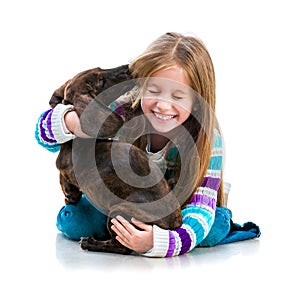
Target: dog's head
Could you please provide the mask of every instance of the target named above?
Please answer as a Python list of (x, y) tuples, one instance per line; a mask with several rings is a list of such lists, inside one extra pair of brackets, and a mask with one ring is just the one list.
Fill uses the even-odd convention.
[[(116, 89), (111, 89), (111, 97), (117, 98), (134, 86), (131, 81), (132, 77), (129, 71), (128, 65), (123, 65), (118, 67), (110, 69), (93, 68), (82, 72), (76, 75), (71, 79), (66, 82), (54, 92), (49, 102), (51, 107), (55, 107), (59, 103), (76, 105), (81, 106), (76, 102), (89, 101), (94, 99), (104, 91), (116, 85)], [(86, 96), (84, 101), (79, 98), (84, 95)], [(117, 86), (121, 83), (123, 83), (121, 88)], [(85, 103), (86, 106), (88, 103)]]
[[(134, 84), (131, 74), (130, 74), (128, 65), (124, 65), (110, 69), (106, 69), (96, 68), (81, 72), (75, 76), (54, 92), (49, 102), (52, 108), (59, 103), (66, 104), (72, 104), (75, 110), (80, 117), (85, 110), (83, 118), (81, 120), (81, 126), (83, 131), (89, 135), (94, 136), (109, 137), (113, 136), (122, 125), (123, 121), (121, 117), (107, 108), (109, 104), (131, 89)], [(105, 120), (100, 133), (99, 129), (99, 123)]]

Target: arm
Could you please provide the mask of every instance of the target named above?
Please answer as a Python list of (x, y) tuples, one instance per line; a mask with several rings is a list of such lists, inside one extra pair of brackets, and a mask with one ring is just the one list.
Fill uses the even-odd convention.
[(68, 105), (58, 104), (57, 106), (42, 113), (38, 119), (35, 130), (35, 137), (38, 143), (46, 149), (52, 152), (57, 152), (60, 148), (60, 144), (69, 141), (75, 137), (67, 128), (65, 124), (64, 119), (65, 114), (73, 108), (72, 105)]
[(216, 208), (217, 194), (221, 179), (222, 159), (222, 141), (220, 136), (216, 131), (212, 153), (209, 166), (202, 184), (193, 195), (191, 202), (186, 208), (182, 210), (182, 215), (183, 221), (182, 226), (174, 230), (165, 230), (158, 227), (145, 224), (134, 219), (131, 220), (135, 227), (119, 215), (112, 220), (112, 229), (117, 235), (117, 240), (125, 246), (145, 256), (158, 257), (166, 257), (180, 255), (190, 251), (200, 244), (205, 238), (211, 229), (214, 221)]
[(54, 108), (48, 110), (41, 114), (36, 124), (35, 137), (38, 143), (45, 148), (51, 152), (55, 152), (59, 151), (61, 144), (75, 138), (77, 136), (83, 138), (88, 138), (89, 136), (82, 132), (78, 115), (73, 109), (72, 105), (57, 104)]
[(208, 234), (213, 224), (215, 215), (218, 188), (220, 183), (222, 163), (222, 141), (220, 135), (216, 133), (214, 141), (213, 149), (208, 170), (202, 184), (193, 196), (190, 204), (186, 208), (182, 210), (183, 223), (181, 227), (174, 230), (166, 230), (162, 229), (157, 226), (153, 225), (153, 236), (154, 246), (151, 250), (144, 254), (145, 256), (160, 257), (166, 257), (180, 255), (190, 251), (196, 247)]
[[(42, 113), (37, 122), (35, 132), (35, 137), (38, 143), (46, 149), (52, 152), (57, 152), (60, 148), (60, 144), (61, 144), (75, 138), (77, 136), (83, 138), (88, 138), (89, 136), (84, 133), (81, 129), (79, 117), (75, 111), (73, 111), (73, 105), (64, 105), (60, 103), (61, 99), (57, 96), (58, 94), (57, 89), (52, 97), (50, 101), (52, 105), (55, 104), (55, 107), (46, 111)], [(123, 115), (122, 105), (124, 101), (120, 98), (113, 102), (109, 107), (119, 115)]]

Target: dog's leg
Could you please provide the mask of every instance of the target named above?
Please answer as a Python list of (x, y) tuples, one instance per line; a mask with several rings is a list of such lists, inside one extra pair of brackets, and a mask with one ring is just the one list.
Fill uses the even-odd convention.
[(78, 188), (78, 187), (72, 184), (71, 185), (61, 173), (60, 176), (60, 181), (61, 187), (65, 196), (65, 204), (75, 204), (79, 202), (81, 198), (82, 194), (82, 193)]
[(132, 250), (125, 247), (116, 240), (114, 239), (107, 240), (103, 241), (97, 240), (91, 237), (83, 237), (85, 238), (81, 238), (80, 245), (81, 243), (81, 248), (85, 250), (99, 252), (107, 252), (111, 253), (124, 254), (129, 255), (132, 251)]
[(105, 240), (96, 240), (95, 238), (91, 237), (82, 237), (80, 243), (83, 250), (93, 251), (98, 252), (106, 252), (111, 253), (124, 254), (129, 255), (132, 251), (132, 250), (124, 246), (115, 239), (116, 234), (113, 231), (110, 227), (111, 222), (111, 218), (107, 217), (107, 228), (111, 237), (111, 239)]

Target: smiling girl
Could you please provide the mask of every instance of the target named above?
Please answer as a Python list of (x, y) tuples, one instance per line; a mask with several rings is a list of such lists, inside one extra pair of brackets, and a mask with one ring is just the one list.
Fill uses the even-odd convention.
[[(134, 144), (148, 153), (149, 157), (162, 169), (171, 189), (183, 191), (176, 194), (182, 206), (182, 214), (183, 222), (181, 227), (174, 230), (165, 230), (158, 227), (142, 223), (133, 217), (130, 224), (121, 215), (112, 220), (112, 228), (117, 235), (117, 241), (141, 255), (161, 257), (180, 255), (192, 250), (202, 242), (211, 230), (215, 217), (216, 206), (222, 207), (224, 203), (224, 197), (222, 175), (222, 140), (215, 116), (215, 77), (213, 65), (209, 54), (203, 42), (194, 36), (187, 36), (176, 33), (166, 33), (153, 42), (141, 55), (131, 62), (130, 67), (131, 72), (136, 79), (143, 79), (131, 92), (112, 103), (110, 107), (124, 117), (124, 121), (128, 121), (134, 117), (144, 114), (148, 122), (149, 129), (148, 133), (138, 138)], [(47, 126), (37, 126), (46, 132), (37, 132), (38, 142), (47, 148), (56, 146), (77, 136), (86, 137), (80, 128), (79, 119), (75, 111), (71, 111), (72, 107), (60, 104), (53, 109), (46, 112), (39, 121), (47, 119)], [(48, 134), (49, 127), (53, 134), (53, 141), (51, 145), (43, 140), (42, 136)], [(183, 186), (177, 185), (181, 176), (185, 176)], [(197, 155), (196, 159), (192, 154), (191, 148), (196, 149)]]

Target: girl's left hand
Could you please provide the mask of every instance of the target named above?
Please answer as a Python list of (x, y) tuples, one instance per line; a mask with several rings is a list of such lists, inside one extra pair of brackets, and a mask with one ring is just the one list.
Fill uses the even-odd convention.
[(123, 245), (131, 249), (136, 252), (141, 254), (146, 252), (153, 248), (153, 229), (152, 225), (145, 224), (133, 218), (131, 220), (132, 223), (139, 228), (143, 229), (141, 230), (136, 228), (121, 216), (118, 216), (112, 220), (113, 225), (111, 227), (112, 229), (117, 235), (116, 239)]

